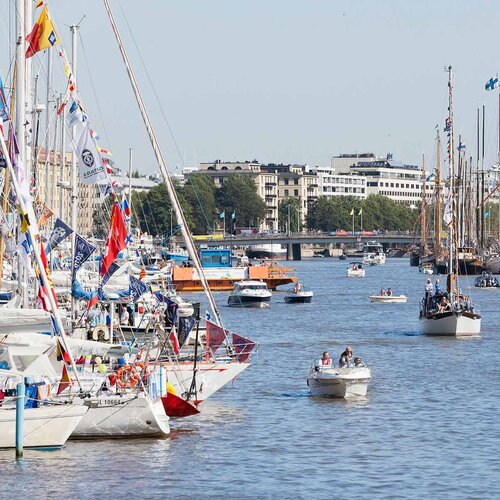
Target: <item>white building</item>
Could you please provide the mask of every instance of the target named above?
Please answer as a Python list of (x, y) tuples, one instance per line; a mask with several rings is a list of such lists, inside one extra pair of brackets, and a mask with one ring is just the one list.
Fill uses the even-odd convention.
[(345, 174), (336, 173), (331, 167), (312, 167), (311, 170), (315, 172), (318, 178), (319, 190), (319, 196), (353, 196), (357, 198), (364, 199), (367, 197), (367, 180), (366, 176), (349, 173)]

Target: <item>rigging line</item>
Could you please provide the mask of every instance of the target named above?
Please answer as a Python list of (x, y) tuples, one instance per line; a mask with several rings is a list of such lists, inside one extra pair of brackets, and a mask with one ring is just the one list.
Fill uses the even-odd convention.
[(94, 81), (88, 60), (84, 42), (80, 30), (78, 30), (78, 34), (80, 41), (87, 71), (90, 79), (92, 91), (95, 99), (99, 115), (99, 118), (106, 138), (107, 144), (112, 150), (106, 126), (104, 121), (104, 117), (100, 103), (99, 99), (98, 99)]
[[(119, 6), (137, 52), (151, 88), (163, 118), (166, 124), (182, 164), (185, 167), (184, 159), (174, 135), (173, 131), (167, 118), (163, 107), (155, 88), (146, 65), (136, 41), (130, 25), (120, 2)], [(198, 195), (198, 193), (194, 184), (191, 184), (199, 206), (204, 217), (209, 231), (213, 230), (212, 229), (205, 210)]]
[(153, 223), (154, 227), (158, 236), (160, 236), (160, 232), (158, 226), (156, 222), (156, 218), (153, 216), (154, 212), (150, 203), (149, 198), (150, 197), (146, 196), (146, 201), (150, 212), (153, 217), (152, 218)]

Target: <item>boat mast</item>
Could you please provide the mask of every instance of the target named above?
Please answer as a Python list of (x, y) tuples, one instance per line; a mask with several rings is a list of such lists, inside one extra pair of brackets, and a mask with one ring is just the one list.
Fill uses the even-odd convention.
[(454, 273), (457, 268), (455, 261), (455, 231), (456, 217), (455, 208), (454, 157), (454, 140), (453, 117), (453, 95), (452, 66), (447, 67), (448, 77), (448, 83), (449, 97), (447, 126), (448, 140), (448, 148), (449, 179), (449, 194), (451, 205), (452, 219), (449, 225), (449, 229), (448, 244), (449, 248), (448, 275), (447, 289), (451, 299), (452, 299), (455, 292)]
[(215, 322), (220, 326), (222, 325), (220, 314), (214, 298), (207, 281), (197, 252), (185, 218), (183, 213), (172, 181), (169, 174), (157, 139), (148, 114), (134, 74), (130, 64), (120, 35), (112, 13), (109, 4), (108, 0), (103, 0), (104, 5), (107, 13), (121, 53), (139, 108), (157, 160), (171, 201), (174, 209), (177, 221), (181, 225), (180, 229), (186, 245), (189, 255), (193, 262), (203, 287), (213, 313)]
[(435, 190), (435, 232), (434, 255), (434, 259), (436, 263), (438, 258), (441, 254), (441, 174), (440, 169), (441, 157), (440, 159), (441, 151), (441, 145), (440, 140), (439, 127), (436, 127), (437, 133), (436, 142), (437, 140), (437, 154), (436, 167)]
[(426, 209), (427, 211), (426, 188), (426, 183), (425, 160), (425, 155), (422, 155), (422, 186), (421, 209), (421, 256), (424, 256), (428, 254), (427, 230)]

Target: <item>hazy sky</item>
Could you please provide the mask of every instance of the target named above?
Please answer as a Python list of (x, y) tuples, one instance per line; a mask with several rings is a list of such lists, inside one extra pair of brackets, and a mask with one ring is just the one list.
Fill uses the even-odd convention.
[[(454, 65), (456, 93), (456, 131), (464, 133), (469, 151), (475, 155), (475, 123), (477, 106), (487, 105), (486, 147), (487, 165), (496, 159), (498, 92), (484, 92), (484, 82), (499, 71), (498, 48), (499, 42), (500, 2), (484, 0), (376, 0), (250, 0), (177, 0), (111, 1), (113, 8), (170, 168), (182, 163), (150, 87), (122, 13), (123, 8), (186, 165), (218, 158), (225, 160), (258, 160), (262, 162), (291, 162), (328, 165), (332, 155), (344, 152), (392, 153), (405, 162), (420, 163), (424, 151), (429, 165), (433, 162), (435, 125), (443, 127), (447, 95), (445, 65)], [(77, 75), (82, 99), (94, 128), (101, 134), (101, 145), (113, 151), (116, 162), (126, 169), (129, 146), (134, 148), (135, 167), (146, 174), (158, 170), (101, 0), (54, 0), (48, 3), (68, 54), (71, 50), (68, 25), (86, 15), (81, 28)], [(4, 47), (8, 40), (8, 12), (13, 0), (2, 1), (0, 34)], [(6, 49), (0, 55), (0, 70), (5, 79), (9, 65)], [(45, 65), (45, 55), (35, 59), (35, 68)], [(63, 71), (56, 64), (55, 71), (60, 77)]]

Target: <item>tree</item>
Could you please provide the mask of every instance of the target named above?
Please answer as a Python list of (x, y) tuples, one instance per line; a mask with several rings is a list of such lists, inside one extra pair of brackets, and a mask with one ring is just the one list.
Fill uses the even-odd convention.
[[(300, 216), (301, 202), (299, 198), (289, 197), (280, 201), (278, 205), (278, 218), (280, 231), (285, 232), (289, 229), (290, 232), (296, 232), (301, 230), (303, 226)], [(290, 219), (290, 228), (288, 228), (288, 219)]]
[(212, 232), (212, 226), (217, 215), (216, 196), (215, 197), (216, 189), (212, 179), (204, 175), (194, 174), (189, 177), (183, 188), (183, 193), (186, 201), (192, 208), (193, 232), (196, 234), (206, 234)]
[(255, 226), (259, 225), (260, 221), (265, 218), (267, 211), (266, 205), (263, 199), (258, 195), (256, 184), (250, 177), (240, 174), (236, 174), (228, 177), (224, 182), (222, 186), (216, 193), (217, 206), (221, 212), (225, 210), (226, 216), (236, 211), (236, 223), (240, 226)]

